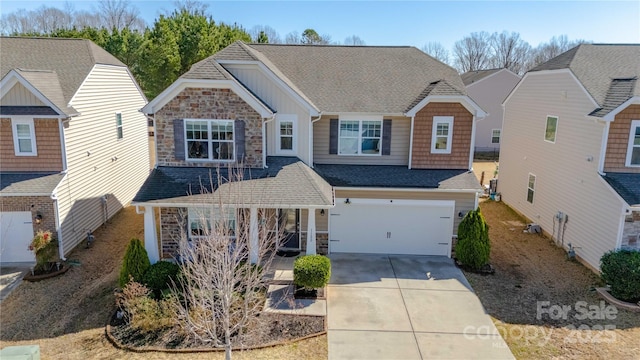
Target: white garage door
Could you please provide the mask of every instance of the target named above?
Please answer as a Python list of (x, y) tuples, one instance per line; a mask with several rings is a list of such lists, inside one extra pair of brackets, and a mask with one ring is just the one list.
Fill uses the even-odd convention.
[(400, 200), (355, 199), (351, 198), (348, 205), (345, 199), (336, 199), (336, 207), (331, 210), (330, 225), (330, 251), (334, 252), (436, 255), (450, 256), (453, 222), (453, 217), (455, 205), (455, 201)]
[(33, 229), (31, 212), (0, 212), (0, 263), (27, 262), (31, 263), (35, 261), (35, 257), (32, 252), (28, 249), (33, 237)]

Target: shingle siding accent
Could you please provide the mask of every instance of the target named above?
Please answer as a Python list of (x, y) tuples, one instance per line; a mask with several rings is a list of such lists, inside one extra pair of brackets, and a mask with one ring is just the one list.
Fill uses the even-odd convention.
[(625, 167), (629, 141), (631, 122), (633, 120), (640, 120), (640, 105), (631, 105), (621, 112), (617, 114), (614, 121), (610, 123), (604, 167), (604, 172), (613, 172), (640, 173), (640, 168), (636, 167)]
[[(473, 115), (459, 103), (430, 103), (417, 113), (414, 119), (412, 159), (411, 169), (467, 169), (469, 166), (469, 159), (472, 131)], [(433, 116), (454, 116), (452, 143), (452, 150), (450, 154), (432, 154), (431, 149)]]
[(0, 171), (62, 171), (62, 155), (58, 122), (56, 119), (34, 119), (37, 156), (15, 156), (14, 143), (13, 139), (11, 122), (10, 118), (1, 118), (0, 123)]
[[(57, 237), (55, 223), (55, 215), (53, 201), (50, 197), (44, 196), (7, 196), (1, 198), (0, 212), (14, 212), (29, 211), (32, 213), (34, 236), (37, 231), (42, 230), (44, 231), (49, 230)], [(38, 212), (42, 215), (42, 222), (36, 225), (35, 218)]]
[(232, 91), (228, 89), (187, 88), (181, 92), (155, 114), (157, 145), (157, 160), (159, 166), (185, 166), (216, 167), (221, 163), (215, 162), (191, 162), (183, 160), (177, 158), (175, 149), (174, 124), (174, 119), (220, 119), (241, 120), (245, 122), (245, 150), (244, 165), (251, 167), (261, 167), (263, 158), (262, 149), (262, 118), (255, 110)]

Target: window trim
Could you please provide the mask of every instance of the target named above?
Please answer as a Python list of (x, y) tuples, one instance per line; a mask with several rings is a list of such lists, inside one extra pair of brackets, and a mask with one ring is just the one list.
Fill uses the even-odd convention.
[[(554, 115), (547, 115), (545, 124), (544, 139), (545, 142), (551, 143), (555, 144), (556, 143), (558, 131), (559, 117)], [(556, 120), (555, 129), (554, 133), (553, 140), (548, 140), (547, 137), (547, 130), (550, 118), (555, 118)]]
[[(124, 137), (123, 125), (122, 112), (115, 112), (116, 130), (116, 136), (117, 140), (122, 140)], [(118, 123), (118, 116), (120, 120), (120, 121), (119, 125)]]
[[(183, 131), (185, 155), (185, 161), (192, 162), (203, 162), (226, 163), (231, 163), (235, 162), (237, 149), (236, 146), (236, 141), (237, 135), (235, 132), (235, 121), (230, 119), (209, 119), (189, 118), (185, 118), (184, 121)], [(233, 159), (213, 159), (213, 148), (212, 143), (214, 142), (211, 136), (211, 127), (212, 123), (217, 121), (222, 121), (231, 123), (231, 127), (233, 132), (233, 139), (232, 143), (233, 155)], [(208, 158), (189, 158), (189, 140), (187, 137), (187, 122), (207, 122), (207, 133), (209, 138), (206, 140), (209, 144), (207, 151), (208, 151)], [(223, 141), (221, 142), (229, 143), (229, 141)]]
[[(432, 130), (431, 145), (431, 153), (436, 154), (451, 154), (452, 150), (452, 140), (454, 121), (454, 116), (433, 116)], [(437, 128), (438, 124), (442, 124), (444, 123), (448, 124), (447, 145), (446, 149), (436, 149), (436, 143), (437, 137), (443, 137), (437, 135)]]
[[(491, 132), (491, 144), (500, 144), (501, 142), (501, 129), (492, 129)], [(498, 137), (497, 135), (498, 140), (497, 142), (493, 142), (494, 136), (495, 138), (494, 133), (496, 131), (498, 131)]]
[(632, 153), (634, 148), (640, 148), (640, 145), (634, 145), (634, 141), (635, 133), (636, 129), (640, 128), (640, 120), (632, 120), (630, 127), (628, 144), (626, 157), (625, 164), (626, 167), (640, 167), (640, 163), (638, 164), (631, 164), (632, 157)]
[[(382, 116), (343, 116), (339, 118), (338, 127), (338, 148), (337, 155), (342, 156), (373, 157), (382, 156), (383, 144), (383, 120)], [(340, 133), (341, 129), (342, 122), (358, 122), (358, 135), (357, 139), (358, 141), (358, 153), (354, 154), (345, 154), (341, 153), (342, 137)], [(380, 135), (378, 145), (378, 153), (362, 153), (362, 143), (363, 139), (362, 134), (362, 126), (363, 122), (378, 122), (380, 126)]]
[[(37, 147), (35, 131), (35, 123), (33, 117), (12, 117), (11, 120), (12, 134), (14, 146), (14, 150), (15, 156), (37, 156)], [(30, 137), (32, 148), (32, 152), (24, 152), (20, 151), (18, 134), (17, 129), (17, 125), (29, 125), (30, 133)]]
[[(527, 179), (527, 192), (526, 201), (531, 204), (534, 204), (535, 198), (535, 191), (537, 179), (536, 175), (532, 173), (529, 173)], [(533, 188), (530, 187), (530, 182), (532, 176), (533, 178)], [(529, 201), (529, 192), (530, 190), (532, 194), (531, 197), (531, 201)]]
[[(189, 241), (196, 240), (205, 239), (212, 235), (212, 229), (208, 229), (209, 233), (204, 235), (192, 235), (191, 230), (192, 230), (191, 226), (193, 221), (193, 216), (192, 211), (205, 212), (209, 212), (208, 221), (209, 219), (209, 225), (213, 226), (216, 221), (215, 216), (217, 214), (222, 214), (221, 210), (227, 212), (227, 220), (233, 220), (235, 227), (233, 230), (233, 234), (229, 237), (235, 240), (238, 229), (238, 216), (236, 208), (228, 207), (223, 207), (222, 209), (219, 207), (202, 207), (196, 206), (194, 207), (188, 207), (187, 210), (187, 237)], [(197, 219), (199, 221), (203, 219)]]
[[(297, 116), (294, 114), (278, 114), (276, 122), (276, 152), (279, 154), (289, 155), (297, 153)], [(292, 149), (281, 149), (281, 140), (282, 136), (280, 132), (281, 128), (280, 127), (283, 122), (292, 122), (292, 136), (291, 134), (292, 142)]]

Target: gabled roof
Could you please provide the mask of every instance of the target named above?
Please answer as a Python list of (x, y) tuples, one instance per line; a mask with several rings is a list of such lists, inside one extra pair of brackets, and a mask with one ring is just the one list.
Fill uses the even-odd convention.
[(465, 86), (467, 86), (471, 84), (479, 81), (504, 69), (502, 68), (495, 68), (497, 69), (476, 70), (467, 72), (461, 75), (461, 78)]
[(635, 207), (640, 207), (640, 173), (616, 173), (610, 172), (603, 176), (603, 177), (608, 184), (619, 194), (628, 205)]
[(599, 105), (599, 109), (594, 109), (593, 116), (603, 117), (633, 97), (640, 97), (640, 87), (636, 81), (631, 80), (640, 77), (640, 44), (581, 44), (554, 58), (534, 68), (530, 72), (565, 69), (570, 69), (586, 90)]
[(66, 115), (70, 116), (78, 114), (78, 111), (72, 107), (67, 105), (68, 103), (64, 98), (62, 89), (57, 75), (55, 71), (45, 70), (33, 70), (16, 68), (8, 73), (3, 80), (10, 78), (14, 73), (20, 82), (25, 81), (27, 86), (33, 88), (31, 91), (37, 92), (44, 97), (45, 103), (50, 103), (56, 113), (61, 112)]
[(22, 196), (26, 195), (43, 196), (48, 196), (52, 194), (56, 187), (64, 177), (64, 173), (42, 172), (31, 172), (27, 173), (11, 172), (0, 173), (0, 196)]
[(61, 91), (61, 99), (49, 99), (53, 102), (68, 104), (87, 76), (96, 64), (112, 65), (126, 67), (122, 62), (89, 40), (83, 39), (10, 37), (0, 37), (0, 78), (4, 78), (11, 70), (20, 69), (20, 73), (25, 76), (32, 85), (44, 93), (52, 94), (58, 87)]

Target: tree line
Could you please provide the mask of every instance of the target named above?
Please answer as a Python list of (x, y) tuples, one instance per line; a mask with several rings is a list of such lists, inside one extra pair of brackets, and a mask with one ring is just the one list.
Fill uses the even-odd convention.
[[(4, 35), (79, 38), (90, 39), (127, 65), (149, 99), (152, 99), (184, 73), (195, 63), (213, 54), (238, 40), (247, 42), (284, 44), (339, 45), (327, 34), (319, 34), (315, 29), (306, 29), (301, 33), (294, 31), (283, 37), (273, 28), (267, 25), (257, 25), (248, 30), (237, 24), (217, 23), (208, 12), (207, 5), (195, 0), (181, 0), (175, 2), (173, 11), (165, 10), (149, 27), (141, 17), (138, 9), (127, 0), (100, 0), (93, 11), (75, 11), (71, 3), (66, 3), (63, 9), (45, 6), (31, 11), (21, 10), (0, 16), (0, 30)], [(438, 42), (429, 42), (421, 49), (437, 59), (453, 66), (461, 73), (492, 68), (506, 68), (520, 74), (584, 41), (569, 41), (566, 36), (553, 37), (550, 41), (534, 48), (520, 37), (519, 33), (499, 33), (475, 32), (456, 42), (450, 52)], [(344, 39), (343, 45), (366, 45), (365, 41), (355, 34)]]

